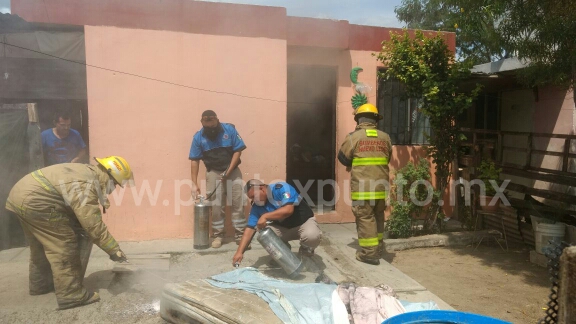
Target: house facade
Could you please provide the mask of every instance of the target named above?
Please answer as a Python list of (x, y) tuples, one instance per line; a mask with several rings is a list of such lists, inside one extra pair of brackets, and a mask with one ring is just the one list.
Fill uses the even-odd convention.
[[(346, 21), (291, 17), (287, 16), (285, 8), (178, 0), (115, 0), (101, 1), (79, 0), (53, 0), (47, 7), (42, 0), (11, 0), (12, 12), (37, 27), (81, 30), (84, 40), (86, 86), (84, 119), (91, 157), (118, 155), (125, 157), (134, 170), (136, 186), (117, 191), (110, 197), (112, 205), (103, 218), (118, 240), (142, 240), (191, 237), (193, 233), (193, 202), (191, 198), (189, 150), (193, 134), (201, 128), (200, 115), (206, 108), (216, 111), (221, 121), (234, 124), (247, 146), (240, 167), (245, 181), (256, 177), (267, 183), (281, 180), (298, 181), (315, 206), (319, 222), (354, 222), (349, 203), (349, 175), (336, 159), (337, 152), (345, 136), (355, 128), (350, 100), (353, 94), (350, 72), (356, 66), (364, 68), (358, 80), (372, 87), (369, 99), (386, 116), (402, 119), (402, 127), (391, 130), (401, 137), (393, 148), (391, 168), (396, 169), (425, 155), (420, 136), (412, 140), (402, 137), (413, 126), (409, 104), (399, 102), (400, 94), (385, 93), (377, 81), (378, 63), (372, 54), (380, 50), (382, 41), (389, 39), (390, 32), (402, 32), (398, 29), (355, 25)], [(451, 50), (455, 48), (455, 34), (446, 32), (445, 37)], [(35, 98), (13, 98), (26, 102)], [(203, 164), (199, 177), (203, 180)]]

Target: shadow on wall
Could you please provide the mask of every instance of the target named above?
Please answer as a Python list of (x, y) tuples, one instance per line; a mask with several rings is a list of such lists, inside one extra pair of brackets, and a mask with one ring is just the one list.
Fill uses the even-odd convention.
[[(534, 132), (538, 133), (574, 134), (574, 126), (566, 116), (572, 116), (574, 107), (573, 98), (573, 92), (563, 89), (552, 87), (546, 87), (539, 90), (540, 99), (536, 104), (534, 119)], [(531, 160), (531, 167), (562, 170), (563, 164), (562, 157), (553, 156), (547, 155), (533, 154)], [(533, 142), (533, 149), (545, 151), (562, 152), (564, 148), (564, 139), (549, 138), (543, 137), (534, 137)], [(549, 190), (555, 192), (573, 195), (576, 190), (574, 187), (542, 181), (536, 180), (533, 187), (537, 189)], [(549, 199), (534, 197), (541, 202), (548, 205), (563, 209), (574, 209), (575, 207), (565, 203)], [(568, 172), (576, 172), (576, 159), (569, 159), (567, 168)], [(576, 140), (571, 140), (569, 152), (576, 152)]]

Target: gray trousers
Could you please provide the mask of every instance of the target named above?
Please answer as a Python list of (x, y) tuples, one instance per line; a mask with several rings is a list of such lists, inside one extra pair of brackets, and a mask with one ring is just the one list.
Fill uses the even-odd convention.
[(242, 173), (238, 167), (228, 174), (226, 181), (217, 186), (222, 178), (219, 171), (212, 170), (208, 172), (206, 176), (207, 182), (207, 194), (210, 194), (217, 187), (214, 195), (210, 198), (210, 204), (212, 207), (212, 228), (214, 237), (224, 237), (225, 224), (226, 206), (230, 206), (231, 210), (231, 216), (232, 224), (235, 230), (235, 237), (238, 238), (242, 236), (246, 223), (246, 218), (244, 214), (243, 191)]
[(285, 242), (293, 240), (299, 240), (301, 245), (310, 248), (314, 249), (319, 246), (321, 239), (322, 233), (314, 217), (312, 217), (303, 224), (299, 226), (292, 228), (287, 228), (274, 224), (268, 225), (275, 233), (275, 234)]

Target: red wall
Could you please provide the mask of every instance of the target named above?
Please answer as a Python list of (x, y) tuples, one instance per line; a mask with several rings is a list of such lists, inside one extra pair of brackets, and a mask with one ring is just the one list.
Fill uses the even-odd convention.
[[(42, 0), (11, 0), (11, 11), (30, 22), (76, 25), (111, 26), (127, 28), (177, 31), (190, 33), (247, 37), (258, 37), (287, 40), (288, 45), (297, 46), (321, 47), (369, 51), (380, 51), (382, 40), (388, 40), (391, 32), (401, 32), (403, 29), (355, 25), (349, 24), (348, 21), (295, 17), (287, 17), (286, 8), (184, 0), (52, 0), (47, 4)], [(455, 33), (443, 33), (451, 50), (455, 50)]]

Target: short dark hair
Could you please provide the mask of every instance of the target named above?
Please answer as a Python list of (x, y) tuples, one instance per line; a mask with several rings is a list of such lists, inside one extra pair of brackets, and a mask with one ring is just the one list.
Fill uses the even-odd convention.
[(53, 122), (56, 123), (58, 122), (60, 118), (67, 120), (71, 119), (71, 114), (70, 109), (66, 108), (59, 108), (54, 114), (53, 118)]
[(265, 185), (262, 181), (261, 181), (257, 179), (250, 179), (246, 184), (244, 188), (244, 192), (247, 194), (250, 189), (254, 187), (266, 186)]
[(205, 110), (202, 114), (201, 118), (206, 117), (213, 117), (211, 116), (215, 117), (217, 116), (215, 112), (212, 110)]

